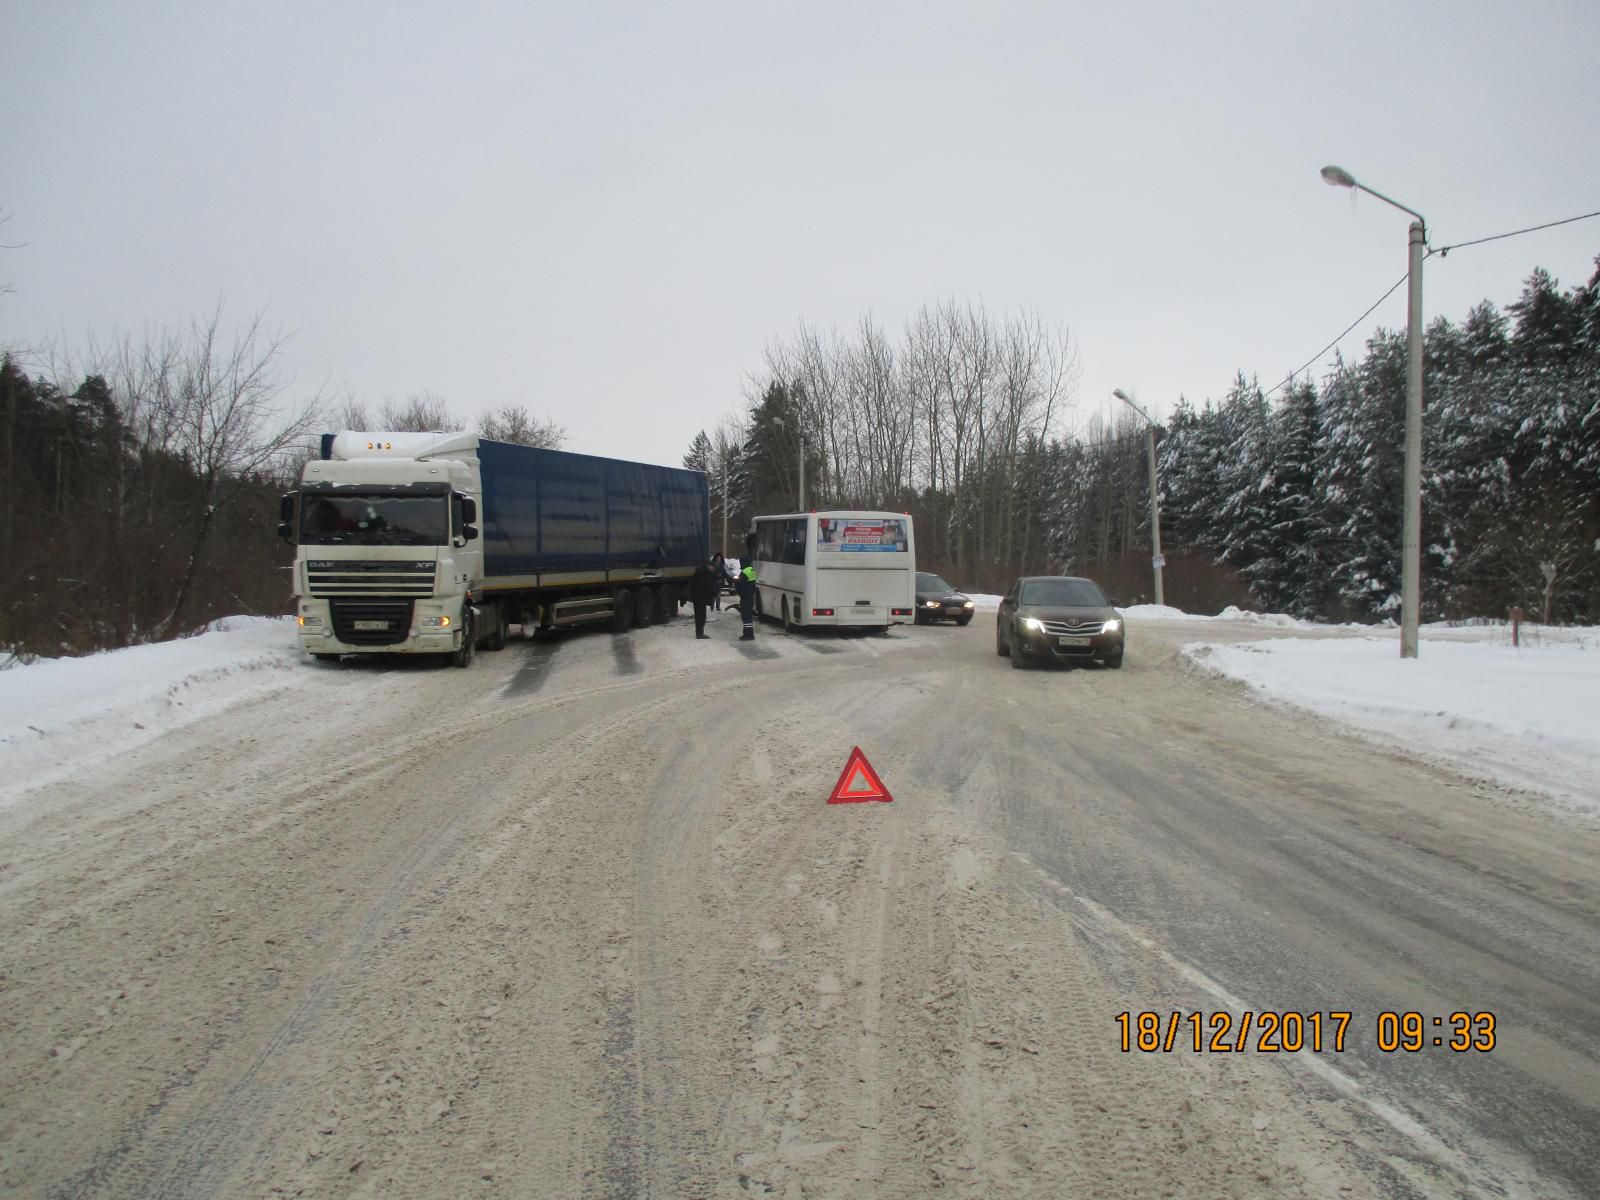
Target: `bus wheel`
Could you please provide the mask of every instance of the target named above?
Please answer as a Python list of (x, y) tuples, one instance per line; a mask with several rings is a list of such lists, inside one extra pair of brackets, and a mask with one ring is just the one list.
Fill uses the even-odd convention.
[(791, 632), (795, 629), (791, 616), (789, 602), (787, 596), (782, 603), (782, 621), (783, 627), (786, 632)]

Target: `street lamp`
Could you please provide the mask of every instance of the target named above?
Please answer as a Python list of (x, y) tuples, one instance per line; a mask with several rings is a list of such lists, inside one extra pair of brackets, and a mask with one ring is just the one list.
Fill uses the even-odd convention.
[[(804, 512), (806, 508), (806, 491), (803, 432), (800, 428), (797, 419), (798, 463), (798, 507), (797, 511)], [(773, 424), (780, 428), (786, 428), (786, 422), (783, 418), (774, 416), (772, 420)]]
[(1160, 535), (1157, 467), (1155, 445), (1156, 422), (1120, 388), (1113, 390), (1113, 396), (1129, 406), (1145, 421), (1146, 425), (1152, 535), (1152, 563), (1154, 574), (1154, 598), (1156, 606), (1164, 605), (1163, 579), (1164, 557), (1161, 550)]
[(1363, 191), (1415, 218), (1409, 228), (1406, 440), (1403, 497), (1402, 598), (1401, 658), (1417, 658), (1420, 599), (1420, 544), (1422, 405), (1422, 268), (1427, 227), (1422, 214), (1362, 184), (1342, 168), (1327, 165), (1320, 174), (1329, 185)]

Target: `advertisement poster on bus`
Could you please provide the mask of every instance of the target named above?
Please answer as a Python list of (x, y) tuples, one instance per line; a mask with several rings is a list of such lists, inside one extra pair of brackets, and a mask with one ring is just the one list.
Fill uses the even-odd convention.
[(818, 518), (817, 523), (817, 548), (819, 552), (906, 552), (909, 546), (905, 519), (899, 518)]

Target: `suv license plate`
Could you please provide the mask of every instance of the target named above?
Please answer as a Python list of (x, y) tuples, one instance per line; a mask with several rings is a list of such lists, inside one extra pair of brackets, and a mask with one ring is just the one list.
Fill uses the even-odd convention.
[(372, 620), (356, 620), (352, 624), (354, 630), (361, 631), (382, 631), (389, 629), (389, 623), (386, 621)]
[(1061, 636), (1058, 643), (1063, 646), (1070, 646), (1081, 647), (1091, 645), (1091, 638), (1084, 636)]

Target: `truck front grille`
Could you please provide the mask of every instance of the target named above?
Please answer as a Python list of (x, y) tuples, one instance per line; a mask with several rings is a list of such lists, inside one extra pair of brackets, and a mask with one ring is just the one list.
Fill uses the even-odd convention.
[(309, 592), (313, 597), (326, 598), (341, 596), (386, 596), (427, 597), (434, 593), (435, 565), (432, 561), (394, 561), (308, 560), (306, 564)]
[(397, 644), (406, 640), (411, 627), (413, 604), (412, 600), (364, 599), (336, 599), (330, 603), (334, 632), (339, 640), (350, 645), (380, 646)]

